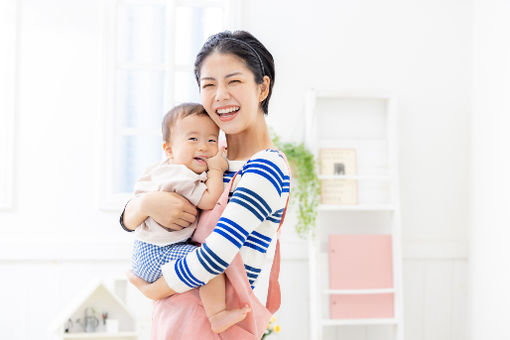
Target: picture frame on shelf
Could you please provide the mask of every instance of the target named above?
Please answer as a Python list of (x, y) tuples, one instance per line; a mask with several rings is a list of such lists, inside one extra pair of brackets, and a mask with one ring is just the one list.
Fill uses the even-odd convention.
[(357, 158), (356, 149), (352, 148), (320, 148), (319, 153), (320, 175), (343, 175), (352, 176), (357, 174)]
[[(321, 148), (319, 151), (319, 170), (321, 175), (326, 176), (357, 176), (357, 156), (356, 149), (350, 148)], [(329, 178), (321, 180), (321, 204), (355, 205), (358, 204), (358, 183), (357, 179)]]

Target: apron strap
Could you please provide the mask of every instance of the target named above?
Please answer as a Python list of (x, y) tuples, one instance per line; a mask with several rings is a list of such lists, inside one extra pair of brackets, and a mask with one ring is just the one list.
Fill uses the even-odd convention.
[[(281, 292), (279, 283), (280, 263), (280, 241), (281, 227), (283, 223), (286, 213), (288, 206), (290, 195), (290, 186), (289, 188), (289, 193), (281, 219), (280, 224), (277, 230), (277, 239), (274, 257), (269, 280), (268, 292), (266, 302), (266, 308), (273, 314), (278, 310), (281, 304)], [(281, 152), (279, 152), (283, 158), (289, 170), (289, 175), (290, 173), (290, 167), (287, 160), (286, 156)], [(291, 174), (289, 177), (289, 180), (291, 178)]]

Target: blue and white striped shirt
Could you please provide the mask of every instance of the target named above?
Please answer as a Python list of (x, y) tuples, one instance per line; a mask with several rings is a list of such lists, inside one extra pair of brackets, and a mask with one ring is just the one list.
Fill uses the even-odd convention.
[(207, 238), (204, 244), (180, 259), (163, 265), (161, 269), (164, 277), (170, 287), (177, 292), (181, 293), (205, 284), (215, 276), (223, 273), (239, 251), (241, 254), (250, 284), (253, 289), (266, 261), (266, 254), (270, 244), (276, 234), (289, 193), (290, 185), (289, 169), (279, 152), (271, 149), (266, 149), (255, 154), (247, 162), (229, 161), (229, 169), (224, 175), (224, 181), (226, 185), (237, 171), (241, 170), (237, 176), (227, 205), (221, 217), (213, 231)]

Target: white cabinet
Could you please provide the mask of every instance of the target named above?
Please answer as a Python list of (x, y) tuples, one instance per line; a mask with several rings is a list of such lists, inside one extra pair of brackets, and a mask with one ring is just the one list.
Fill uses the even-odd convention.
[[(328, 185), (328, 197), (322, 197), (319, 209), (315, 237), (309, 241), (311, 339), (392, 339), (403, 340), (403, 328), (401, 260), (400, 213), (398, 175), (397, 138), (397, 124), (395, 102), (390, 96), (380, 93), (358, 92), (334, 92), (310, 90), (306, 100), (306, 131), (305, 144), (316, 156), (319, 161), (319, 171), (326, 161), (322, 153), (323, 163), (320, 162), (321, 150), (355, 150), (356, 160), (354, 171), (343, 171), (353, 164), (340, 164), (337, 174), (322, 170), (319, 176), (322, 185)], [(339, 278), (330, 275), (330, 267), (337, 264), (330, 262), (330, 235), (364, 235), (389, 235), (391, 245), (388, 254), (388, 261), (391, 265), (391, 286), (373, 287), (365, 281), (370, 288), (359, 288), (331, 289), (332, 282)], [(333, 298), (348, 296), (361, 299), (386, 295), (391, 295), (392, 312), (390, 317), (372, 317), (360, 318), (349, 316), (340, 316), (332, 310)], [(334, 194), (346, 196), (338, 200), (330, 200)], [(353, 184), (356, 193), (348, 192)]]

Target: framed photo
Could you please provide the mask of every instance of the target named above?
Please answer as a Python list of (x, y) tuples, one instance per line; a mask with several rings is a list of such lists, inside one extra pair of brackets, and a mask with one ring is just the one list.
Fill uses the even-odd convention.
[(322, 148), (319, 152), (319, 159), (320, 175), (357, 175), (357, 162), (356, 149), (348, 148)]
[[(343, 176), (353, 176), (357, 175), (357, 158), (355, 149), (335, 148), (324, 148), (319, 151), (320, 174), (328, 176), (334, 175)], [(358, 205), (358, 181), (355, 179), (330, 178), (321, 180), (321, 204)]]

